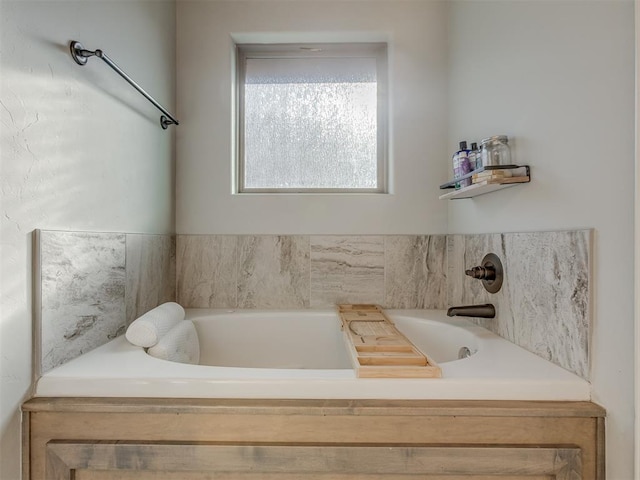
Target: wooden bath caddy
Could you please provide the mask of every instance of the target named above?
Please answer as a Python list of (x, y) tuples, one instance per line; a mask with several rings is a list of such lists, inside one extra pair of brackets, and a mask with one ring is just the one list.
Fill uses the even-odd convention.
[(441, 370), (439, 366), (405, 337), (385, 314), (382, 308), (376, 305), (343, 305), (338, 305), (338, 312), (342, 322), (342, 327), (352, 362), (358, 377), (363, 378), (441, 378)]

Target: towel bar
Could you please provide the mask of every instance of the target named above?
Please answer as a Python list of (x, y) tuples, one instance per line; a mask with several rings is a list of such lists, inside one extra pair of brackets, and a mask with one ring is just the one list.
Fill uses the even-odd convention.
[(163, 129), (167, 129), (170, 124), (179, 125), (178, 121), (150, 95), (132, 79), (114, 62), (99, 48), (94, 51), (86, 50), (80, 42), (76, 41), (72, 41), (70, 46), (71, 55), (76, 63), (82, 66), (86, 64), (89, 57), (94, 56), (100, 58), (123, 78), (156, 107), (164, 114), (160, 118), (160, 124)]

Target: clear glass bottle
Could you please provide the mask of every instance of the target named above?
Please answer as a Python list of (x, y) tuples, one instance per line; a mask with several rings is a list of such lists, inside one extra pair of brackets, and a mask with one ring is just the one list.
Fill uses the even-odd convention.
[(481, 148), (482, 166), (502, 166), (511, 165), (511, 160), (510, 149), (508, 143), (508, 137), (504, 135), (492, 136), (481, 141)]

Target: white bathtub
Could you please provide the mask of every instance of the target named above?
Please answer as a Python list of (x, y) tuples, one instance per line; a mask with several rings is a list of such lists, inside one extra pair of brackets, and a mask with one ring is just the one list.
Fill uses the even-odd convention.
[[(201, 342), (201, 365), (178, 364), (151, 357), (141, 348), (130, 345), (123, 336), (46, 373), (36, 383), (35, 396), (230, 398), (301, 398), (408, 399), (549, 400), (590, 400), (590, 386), (588, 382), (461, 318), (450, 319), (440, 310), (387, 310), (388, 314), (398, 328), (441, 366), (443, 379), (357, 379), (345, 352), (338, 316), (333, 310), (275, 311), (237, 311), (189, 309), (186, 317), (194, 321)], [(457, 359), (460, 347), (466, 347), (473, 353), (469, 358)]]

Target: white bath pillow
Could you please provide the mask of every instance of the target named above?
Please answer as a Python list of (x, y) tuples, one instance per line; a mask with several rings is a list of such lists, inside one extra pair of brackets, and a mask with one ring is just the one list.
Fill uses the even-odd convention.
[(173, 302), (167, 302), (153, 309), (136, 319), (128, 328), (125, 335), (127, 340), (134, 345), (147, 348), (156, 345), (162, 337), (166, 334), (177, 324), (185, 318), (185, 312), (182, 306)]
[(180, 363), (199, 364), (200, 352), (198, 336), (193, 322), (189, 320), (183, 320), (175, 326), (164, 336), (160, 340), (157, 344), (147, 350), (148, 354), (161, 359)]

